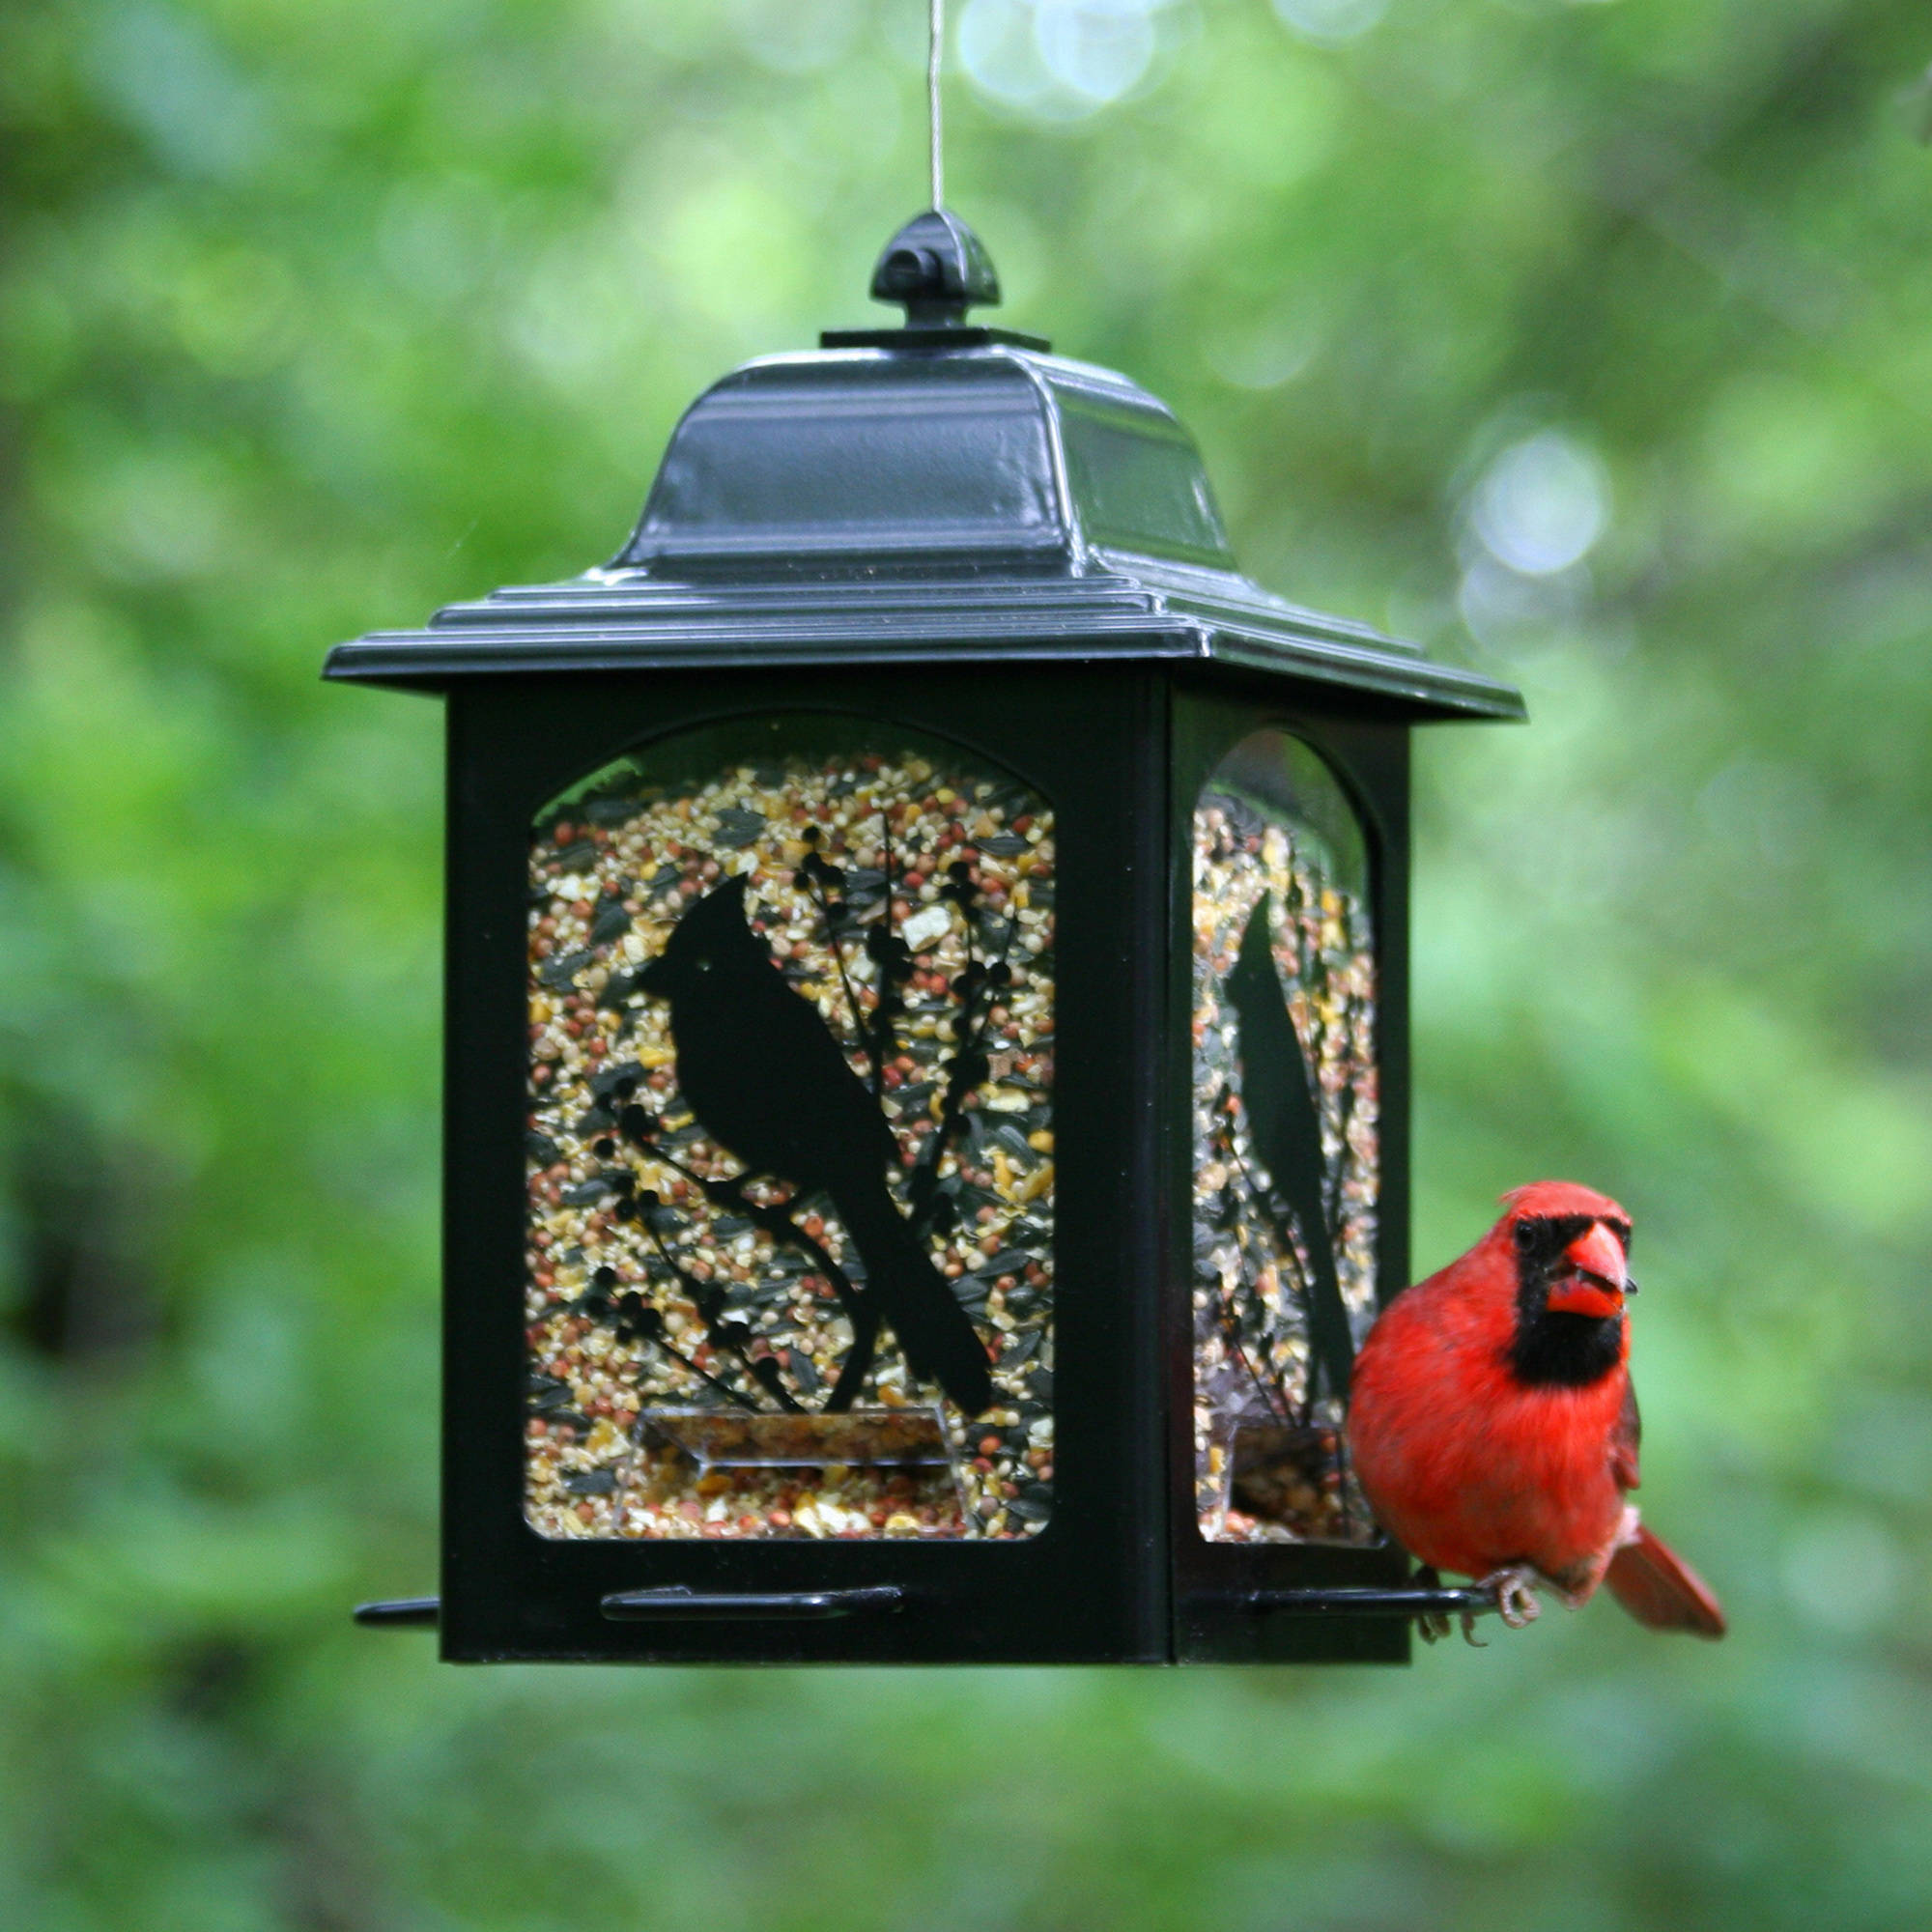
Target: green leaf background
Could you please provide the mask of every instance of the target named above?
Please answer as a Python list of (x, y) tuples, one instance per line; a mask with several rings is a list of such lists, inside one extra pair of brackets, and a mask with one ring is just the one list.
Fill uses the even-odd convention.
[[(1416, 911), (1418, 1261), (1433, 1267), (1476, 1237), (1504, 1186), (1559, 1174), (1610, 1189), (1637, 1215), (1648, 1514), (1720, 1587), (1735, 1628), (1721, 1648), (1648, 1636), (1605, 1604), (1397, 1671), (791, 1673), (438, 1668), (423, 1639), (352, 1631), (347, 1605), (433, 1580), (440, 746), (434, 704), (319, 684), (328, 644), (500, 583), (573, 573), (617, 547), (679, 410), (732, 362), (878, 317), (863, 297), (875, 249), (923, 201), (923, 7), (889, 0), (19, 0), (0, 17), (0, 1922), (49, 1932), (640, 1927), (1293, 1932), (1917, 1929), (1932, 1921), (1932, 156), (1917, 141), (1932, 19), (1907, 0), (964, 0), (949, 98), (949, 199), (987, 239), (1017, 326), (1143, 380), (1197, 431), (1247, 568), (1290, 596), (1387, 626), (1523, 685), (1533, 724), (1423, 733)], [(1586, 547), (1560, 570), (1509, 569), (1523, 540)]]

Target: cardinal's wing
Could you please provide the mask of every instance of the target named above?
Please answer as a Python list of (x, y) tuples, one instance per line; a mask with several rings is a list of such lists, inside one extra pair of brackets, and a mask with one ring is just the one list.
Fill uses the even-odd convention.
[(1639, 1450), (1641, 1432), (1641, 1420), (1634, 1385), (1626, 1376), (1624, 1399), (1621, 1410), (1610, 1439), (1609, 1451), (1611, 1471), (1621, 1491), (1629, 1492), (1639, 1487)]

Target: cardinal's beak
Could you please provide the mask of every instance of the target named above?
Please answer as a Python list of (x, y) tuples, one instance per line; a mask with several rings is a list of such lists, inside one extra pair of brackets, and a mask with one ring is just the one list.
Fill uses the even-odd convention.
[(1547, 1305), (1550, 1310), (1605, 1318), (1620, 1315), (1626, 1294), (1636, 1291), (1629, 1276), (1623, 1249), (1616, 1237), (1603, 1222), (1597, 1222), (1564, 1249), (1565, 1268), (1557, 1275), (1548, 1293)]

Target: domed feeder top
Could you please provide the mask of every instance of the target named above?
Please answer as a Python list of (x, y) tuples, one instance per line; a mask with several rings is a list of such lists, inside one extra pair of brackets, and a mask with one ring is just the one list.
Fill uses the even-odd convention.
[(1306, 611), (1268, 594), (1237, 570), (1196, 445), (1171, 411), (1122, 374), (1052, 355), (1045, 342), (967, 322), (968, 307), (998, 301), (997, 278), (979, 240), (952, 213), (927, 212), (900, 230), (879, 259), (872, 294), (906, 305), (904, 327), (827, 333), (818, 352), (760, 357), (726, 376), (696, 400), (676, 428), (636, 530), (613, 561), (562, 583), (508, 588), (441, 610), (423, 630), (377, 632), (330, 653), (328, 677), (438, 690), (475, 675), (849, 663), (1204, 660), (1359, 692), (1415, 717), (1520, 717), (1516, 691), (1354, 623)]

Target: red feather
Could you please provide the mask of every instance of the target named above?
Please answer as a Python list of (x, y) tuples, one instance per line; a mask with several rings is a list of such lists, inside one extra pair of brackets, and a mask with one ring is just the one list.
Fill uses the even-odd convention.
[(1423, 1564), (1478, 1577), (1526, 1563), (1579, 1604), (1609, 1575), (1614, 1594), (1641, 1620), (1656, 1627), (1722, 1634), (1722, 1614), (1707, 1587), (1659, 1541), (1641, 1528), (1626, 1549), (1627, 1492), (1637, 1487), (1638, 1415), (1627, 1370), (1628, 1322), (1619, 1321), (1609, 1366), (1583, 1384), (1525, 1379), (1513, 1354), (1521, 1320), (1517, 1223), (1581, 1218), (1628, 1231), (1628, 1215), (1608, 1198), (1570, 1183), (1542, 1182), (1508, 1195), (1509, 1211), (1475, 1247), (1448, 1267), (1398, 1296), (1378, 1319), (1355, 1364), (1348, 1434), (1357, 1474), (1382, 1525)]

